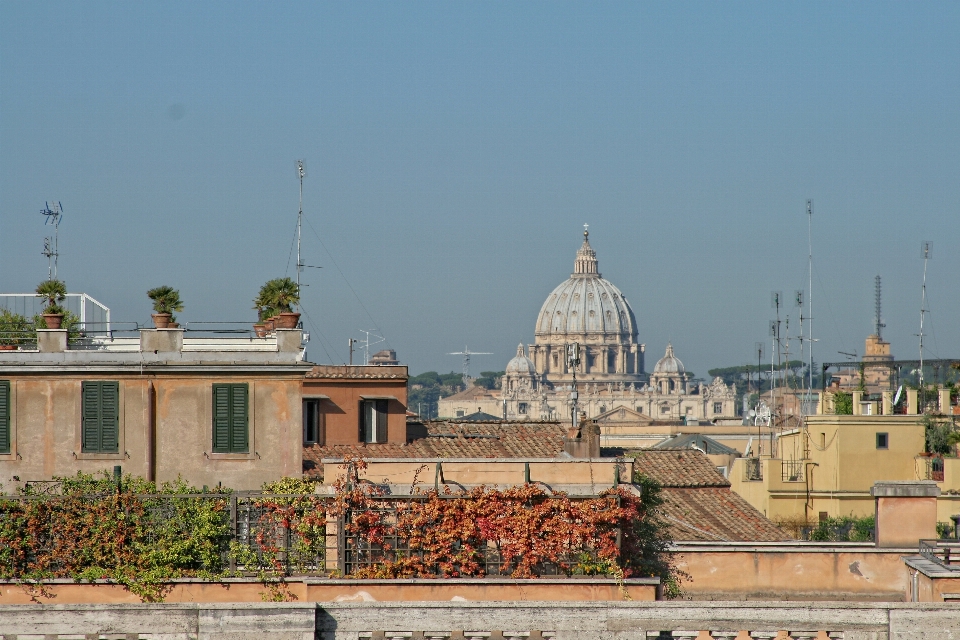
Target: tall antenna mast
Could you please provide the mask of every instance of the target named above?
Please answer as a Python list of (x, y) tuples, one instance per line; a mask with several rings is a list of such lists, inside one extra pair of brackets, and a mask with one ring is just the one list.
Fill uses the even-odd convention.
[(919, 369), (919, 379), (920, 397), (922, 398), (924, 394), (923, 389), (923, 336), (924, 338), (923, 328), (924, 316), (927, 311), (926, 306), (926, 282), (927, 266), (928, 260), (932, 258), (932, 242), (928, 241), (923, 241), (921, 246), (924, 263), (920, 318), (919, 347), (920, 358)]
[(879, 340), (882, 340), (882, 330), (886, 325), (882, 323), (881, 308), (881, 276), (878, 274), (875, 278), (875, 332)]
[(60, 201), (45, 201), (45, 207), (40, 213), (45, 216), (45, 225), (49, 223), (53, 225), (54, 229), (54, 235), (45, 237), (44, 242), (44, 249), (42, 254), (48, 258), (48, 280), (57, 279), (58, 242), (58, 231), (59, 223), (62, 217), (62, 207)]
[(471, 352), (466, 346), (462, 352), (452, 352), (447, 355), (459, 355), (463, 356), (462, 370), (463, 380), (465, 388), (469, 388), (469, 375), (470, 355), (493, 355), (489, 352)]
[(298, 292), (300, 288), (300, 277), (303, 266), (301, 258), (301, 231), (302, 215), (303, 211), (302, 206), (302, 195), (303, 179), (306, 174), (305, 168), (303, 160), (297, 160), (298, 173), (299, 179), (299, 207), (297, 229), (297, 253), (296, 280)]
[(808, 219), (808, 299), (809, 343), (808, 388), (808, 399), (813, 387), (813, 349), (814, 343), (813, 332), (812, 291), (812, 223), (813, 203), (813, 199), (807, 199), (806, 204)]

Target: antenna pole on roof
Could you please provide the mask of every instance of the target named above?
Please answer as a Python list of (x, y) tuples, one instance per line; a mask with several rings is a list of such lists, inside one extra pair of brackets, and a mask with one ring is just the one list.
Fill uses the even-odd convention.
[(300, 288), (300, 277), (303, 266), (301, 258), (301, 233), (302, 215), (303, 211), (302, 206), (302, 195), (303, 179), (305, 176), (305, 168), (303, 160), (297, 160), (297, 164), (299, 181), (299, 207), (297, 227), (297, 253), (296, 276), (296, 281), (298, 292)]
[(62, 207), (59, 201), (50, 200), (45, 202), (45, 207), (40, 213), (46, 217), (45, 224), (49, 223), (53, 225), (54, 229), (53, 237), (49, 236), (44, 239), (44, 249), (42, 254), (48, 258), (48, 280), (52, 280), (57, 278), (58, 243), (58, 233), (59, 223), (62, 216)]
[(932, 258), (932, 242), (925, 240), (922, 244), (922, 255), (924, 262), (922, 290), (920, 317), (919, 348), (920, 355), (919, 368), (919, 382), (918, 386), (920, 390), (919, 395), (921, 399), (919, 403), (922, 407), (924, 394), (923, 387), (924, 382), (923, 371), (923, 339), (924, 335), (923, 331), (924, 317), (926, 311), (926, 282), (927, 266), (928, 260)]

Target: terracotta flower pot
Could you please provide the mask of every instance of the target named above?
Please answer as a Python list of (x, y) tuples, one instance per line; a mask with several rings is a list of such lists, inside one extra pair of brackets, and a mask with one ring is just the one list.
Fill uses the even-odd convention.
[(169, 328), (172, 314), (168, 313), (158, 313), (156, 314), (152, 314), (152, 318), (156, 329)]
[(292, 312), (281, 312), (277, 317), (275, 324), (276, 328), (281, 329), (292, 329), (296, 328), (298, 322), (301, 314)]
[(267, 329), (266, 324), (258, 323), (253, 325), (255, 332), (256, 336), (261, 338), (266, 337), (267, 333)]
[(18, 347), (15, 345), (0, 345), (0, 351), (4, 351), (17, 350)]
[(274, 332), (275, 328), (275, 317), (271, 317), (264, 321), (264, 325), (268, 334)]
[(47, 329), (60, 329), (61, 327), (64, 316), (63, 314), (49, 314), (45, 313), (41, 315), (43, 316)]

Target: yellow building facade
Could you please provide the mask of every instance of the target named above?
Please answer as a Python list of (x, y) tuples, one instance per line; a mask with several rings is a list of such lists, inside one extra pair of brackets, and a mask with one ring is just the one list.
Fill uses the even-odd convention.
[(854, 516), (861, 517), (874, 515), (875, 502), (869, 491), (876, 482), (935, 480), (942, 493), (937, 500), (938, 522), (949, 522), (952, 514), (960, 513), (960, 459), (925, 456), (925, 429), (922, 415), (817, 415), (807, 417), (804, 428), (787, 431), (776, 437), (776, 455), (772, 457), (742, 458), (735, 460), (730, 473), (732, 488), (772, 521), (799, 520), (815, 521), (823, 517)]

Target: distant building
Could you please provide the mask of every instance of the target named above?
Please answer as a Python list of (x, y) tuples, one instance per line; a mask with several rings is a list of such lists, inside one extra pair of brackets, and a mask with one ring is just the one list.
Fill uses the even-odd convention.
[(648, 426), (652, 421), (707, 422), (736, 416), (736, 390), (717, 377), (709, 384), (693, 383), (670, 343), (649, 376), (644, 367), (645, 345), (638, 342), (637, 323), (633, 309), (621, 291), (599, 274), (597, 257), (585, 230), (583, 243), (576, 255), (573, 274), (549, 294), (541, 309), (535, 325), (535, 342), (526, 349), (520, 343), (514, 358), (507, 363), (500, 390), (472, 388), (438, 401), (438, 415), (445, 418), (460, 418), (478, 410), (510, 420), (570, 420), (572, 404), (570, 400), (575, 370), (568, 365), (566, 347), (575, 342), (580, 344), (580, 362), (575, 373), (579, 395), (578, 408), (591, 419), (604, 420), (615, 411), (621, 422), (629, 422), (637, 426)]
[(369, 365), (384, 366), (398, 366), (401, 364), (397, 359), (395, 350), (391, 349), (387, 350), (381, 350), (370, 356), (369, 361)]
[(36, 344), (23, 345), (17, 350), (0, 350), (0, 480), (8, 490), (20, 482), (85, 473), (111, 472), (118, 465), (122, 471), (160, 482), (182, 478), (196, 486), (221, 484), (235, 489), (257, 489), (265, 482), (300, 474), (302, 468), (301, 423), (301, 381), (311, 365), (305, 361), (300, 329), (279, 329), (269, 336), (234, 336), (179, 329), (142, 329), (126, 335), (118, 331), (68, 344), (68, 330), (36, 330)]

